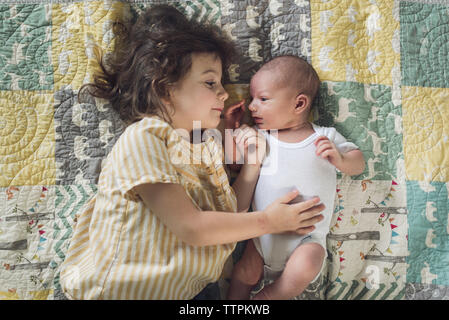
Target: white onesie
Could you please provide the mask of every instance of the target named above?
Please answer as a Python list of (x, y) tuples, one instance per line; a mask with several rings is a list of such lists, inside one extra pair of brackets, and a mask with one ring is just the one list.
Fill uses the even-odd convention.
[(308, 242), (317, 242), (326, 250), (326, 237), (328, 233), (334, 207), (334, 202), (336, 190), (336, 168), (328, 161), (315, 154), (316, 148), (314, 141), (320, 136), (325, 136), (336, 145), (337, 149), (343, 153), (351, 150), (358, 149), (356, 145), (348, 141), (333, 128), (322, 127), (312, 124), (315, 133), (299, 143), (288, 143), (280, 141), (266, 131), (262, 131), (267, 139), (267, 155), (263, 162), (259, 178), (255, 190), (252, 206), (254, 211), (263, 210), (275, 200), (284, 195), (295, 188), (299, 190), (300, 196), (292, 202), (297, 202), (319, 196), (325, 207), (323, 213), (324, 219), (315, 225), (316, 229), (304, 237), (294, 234), (267, 234), (253, 240), (258, 251), (264, 260), (265, 276), (272, 277), (278, 275), (283, 270), (288, 259), (298, 245)]

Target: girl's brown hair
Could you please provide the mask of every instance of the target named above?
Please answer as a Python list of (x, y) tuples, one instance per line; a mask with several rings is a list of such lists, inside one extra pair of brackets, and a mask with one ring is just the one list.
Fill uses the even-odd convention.
[(95, 75), (93, 83), (83, 85), (79, 92), (79, 101), (82, 101), (85, 94), (108, 100), (126, 123), (132, 123), (151, 115), (161, 115), (166, 121), (171, 122), (170, 112), (174, 110), (167, 110), (161, 99), (168, 96), (168, 89), (184, 76), (190, 70), (192, 62), (191, 54), (197, 52), (207, 52), (214, 53), (221, 58), (224, 75), (237, 53), (234, 43), (223, 34), (218, 27), (187, 19), (184, 15), (175, 8), (167, 5), (158, 5), (150, 8), (141, 15), (134, 24), (127, 24), (119, 22), (114, 23), (113, 30), (117, 38), (114, 50), (106, 59), (100, 57), (99, 64), (102, 72)]

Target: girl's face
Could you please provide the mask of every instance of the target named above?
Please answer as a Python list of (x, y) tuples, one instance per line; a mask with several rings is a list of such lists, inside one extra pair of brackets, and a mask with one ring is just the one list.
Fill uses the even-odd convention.
[(174, 128), (182, 128), (192, 132), (194, 121), (201, 121), (201, 128), (216, 128), (220, 121), (220, 116), (224, 107), (224, 102), (229, 96), (221, 84), (222, 72), (222, 64), (220, 58), (211, 53), (192, 53), (192, 65), (190, 70), (173, 88), (169, 90), (169, 102), (176, 112), (172, 118)]

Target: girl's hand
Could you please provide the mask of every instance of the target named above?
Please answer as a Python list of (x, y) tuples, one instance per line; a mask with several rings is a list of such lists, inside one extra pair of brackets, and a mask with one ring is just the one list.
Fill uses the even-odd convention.
[(234, 140), (236, 144), (237, 153), (244, 156), (244, 164), (254, 165), (260, 167), (262, 163), (266, 153), (266, 140), (263, 134), (252, 128), (247, 125), (243, 125), (235, 131)]
[(224, 116), (224, 120), (225, 128), (228, 129), (235, 129), (239, 127), (245, 112), (245, 103), (244, 105), (245, 100), (243, 100), (238, 103), (234, 105), (231, 106), (225, 110), (223, 116)]
[(322, 204), (318, 204), (320, 199), (317, 197), (301, 202), (293, 204), (287, 204), (299, 195), (299, 191), (293, 190), (276, 200), (263, 211), (264, 212), (269, 225), (270, 233), (279, 233), (287, 231), (293, 231), (298, 234), (303, 235), (307, 234), (314, 230), (314, 225), (324, 219), (323, 215), (319, 214), (326, 207)]
[(321, 136), (316, 139), (314, 143), (316, 146), (316, 155), (328, 160), (329, 162), (335, 166), (335, 167), (340, 168), (343, 162), (343, 157), (341, 153), (339, 152), (334, 143), (330, 141), (327, 137), (323, 136)]

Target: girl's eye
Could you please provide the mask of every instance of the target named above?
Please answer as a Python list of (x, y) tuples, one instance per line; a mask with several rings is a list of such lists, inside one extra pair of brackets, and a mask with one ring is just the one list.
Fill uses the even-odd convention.
[(207, 81), (205, 82), (207, 86), (211, 88), (212, 87), (215, 85), (215, 82), (211, 81)]

